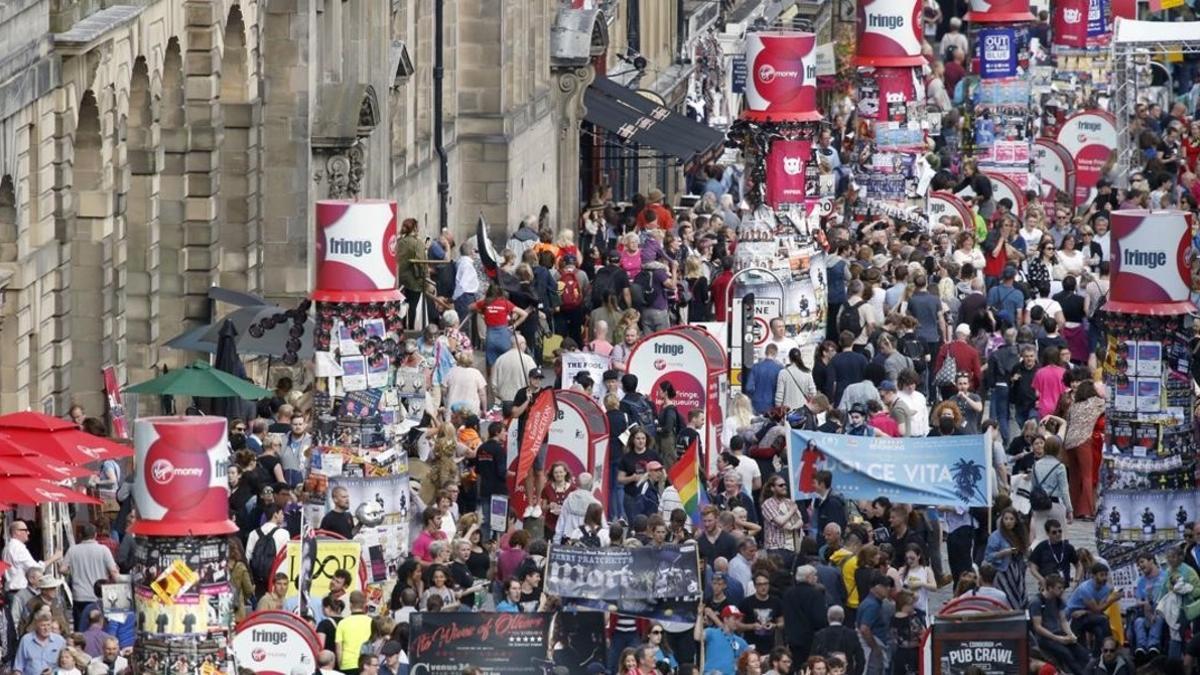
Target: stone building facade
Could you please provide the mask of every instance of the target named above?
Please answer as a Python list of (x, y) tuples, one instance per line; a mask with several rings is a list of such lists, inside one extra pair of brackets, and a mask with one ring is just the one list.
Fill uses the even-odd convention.
[[(625, 43), (631, 0), (597, 0), (595, 42), (582, 62), (552, 58), (552, 29), (570, 0), (11, 0), (0, 4), (0, 412), (30, 408), (62, 415), (73, 401), (95, 414), (104, 409), (101, 367), (112, 365), (121, 384), (140, 381), (199, 356), (161, 347), (168, 338), (225, 313), (206, 296), (213, 284), (292, 305), (309, 291), (313, 201), (329, 197), (394, 198), (403, 217), (417, 217), (427, 235), (436, 236), (439, 220), (438, 168), (445, 157), (450, 188), (446, 223), (462, 240), (482, 212), (498, 238), (523, 217), (547, 209), (556, 223), (573, 222), (578, 211), (580, 100), (597, 64), (616, 69)], [(678, 97), (678, 9), (676, 0), (632, 0), (641, 12), (634, 23), (653, 68), (643, 86)], [(436, 148), (434, 24), (436, 4), (442, 3), (444, 44), (442, 150)]]

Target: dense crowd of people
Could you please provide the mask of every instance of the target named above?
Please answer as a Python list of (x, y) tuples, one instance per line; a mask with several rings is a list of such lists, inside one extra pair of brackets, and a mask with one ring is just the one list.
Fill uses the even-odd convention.
[[(238, 619), (256, 609), (294, 610), (311, 622), (321, 642), (320, 673), (408, 673), (410, 620), (414, 612), (552, 612), (559, 600), (543, 592), (543, 571), (549, 546), (638, 547), (695, 542), (702, 566), (703, 599), (695, 622), (606, 615), (607, 656), (590, 673), (916, 674), (922, 635), (946, 597), (976, 596), (997, 609), (1029, 612), (1030, 666), (1041, 672), (1117, 675), (1146, 664), (1155, 672), (1190, 672), (1200, 648), (1190, 609), (1200, 601), (1200, 526), (1186, 523), (1186, 545), (1137, 558), (1136, 603), (1126, 610), (1095, 547), (1068, 540), (1067, 525), (1095, 519), (1107, 396), (1100, 370), (1108, 348), (1099, 314), (1107, 300), (1110, 212), (1119, 208), (1199, 208), (1200, 127), (1182, 106), (1138, 105), (1135, 115), (1142, 158), (1124, 190), (1105, 177), (1082, 208), (1044, 204), (1033, 191), (1020, 218), (1008, 199), (997, 199), (969, 157), (959, 175), (939, 169), (931, 189), (970, 189), (971, 222), (948, 215), (926, 229), (886, 217), (848, 219), (858, 195), (852, 180), (839, 181), (836, 215), (824, 227), (827, 310), (824, 338), (812, 346), (775, 318), (762, 353), (730, 400), (719, 447), (704, 447), (704, 411), (680, 412), (670, 383), (646, 394), (625, 367), (633, 345), (650, 333), (684, 323), (724, 321), (743, 226), (752, 221), (740, 168), (709, 165), (691, 176), (695, 205), (675, 209), (658, 189), (619, 203), (608, 190), (597, 193), (574, 228), (552, 225), (548, 209), (517, 224), (490, 271), (472, 239), (458, 243), (448, 230), (424, 244), (415, 219), (404, 220), (397, 248), (398, 280), (408, 302), (406, 364), (428, 372), (422, 423), (404, 442), (411, 462), (427, 464), (425, 494), (414, 480), (410, 542), (385, 603), (376, 610), (346, 572), (333, 576), (327, 593), (303, 606), (288, 594), (289, 578), (260, 563), (299, 536), (312, 445), (312, 396), (285, 377), (251, 419), (231, 419), (230, 514), (240, 530), (230, 538), (229, 574)], [(100, 469), (121, 510), (96, 519), (78, 518), (78, 543), (41, 562), (31, 553), (29, 521), (12, 522), (3, 552), (6, 662), (19, 675), (117, 675), (126, 671), (135, 631), (132, 618), (101, 611), (98, 586), (128, 573), (134, 563), (133, 510), (124, 466)], [(845, 498), (827, 471), (814, 475), (817, 498), (796, 500), (789, 492), (787, 442), (792, 429), (871, 437), (984, 436), (994, 471), (992, 508), (954, 508)], [(588, 374), (564, 381), (560, 354), (580, 349), (609, 359), (600, 402), (609, 424), (609, 479), (538, 463), (520, 485), (512, 485), (507, 427), (523, 430), (538, 392), (547, 387), (593, 393)], [(925, 86), (932, 110), (954, 119), (970, 54), (961, 21), (928, 0), (924, 17), (930, 60)], [(666, 472), (694, 442), (718, 469), (704, 475), (705, 505), (694, 523)], [(838, 117), (817, 140), (824, 169), (849, 179), (853, 143), (846, 118)], [(363, 526), (345, 489), (334, 489), (319, 528), (351, 539)], [(491, 497), (520, 492), (527, 506), (494, 532), (487, 511)], [(71, 418), (85, 427), (98, 423), (73, 408)], [(594, 496), (597, 485), (610, 485), (606, 507)]]

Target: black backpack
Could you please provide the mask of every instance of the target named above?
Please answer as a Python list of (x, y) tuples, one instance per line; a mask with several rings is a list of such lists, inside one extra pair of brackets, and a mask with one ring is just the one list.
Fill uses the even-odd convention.
[(865, 301), (861, 301), (855, 304), (843, 306), (838, 317), (837, 326), (839, 332), (848, 331), (857, 338), (863, 332), (863, 326), (859, 310), (865, 303)]
[(912, 361), (914, 370), (918, 373), (923, 373), (927, 367), (927, 363), (925, 357), (925, 350), (924, 346), (913, 333), (908, 333), (900, 337), (897, 347), (899, 352), (903, 355), (909, 357)]
[(651, 306), (654, 298), (654, 287), (653, 272), (645, 268), (635, 276), (630, 285), (631, 297), (634, 309), (643, 310)]
[(654, 442), (657, 437), (657, 422), (652, 406), (645, 396), (635, 396), (635, 398), (627, 397), (623, 400), (629, 407), (632, 414), (631, 416), (634, 422), (646, 432), (651, 442)]
[(280, 527), (274, 527), (267, 533), (260, 532), (259, 538), (256, 542), (249, 561), (249, 569), (255, 581), (259, 583), (266, 583), (270, 577), (278, 551), (273, 535)]
[[(1051, 509), (1053, 505), (1053, 500), (1049, 494), (1042, 485), (1042, 481), (1039, 477), (1035, 466), (1032, 470), (1032, 484), (1029, 495), (1029, 500), (1032, 510), (1037, 511), (1045, 511)], [(1051, 469), (1052, 474), (1057, 469), (1057, 465)], [(1056, 481), (1055, 487), (1058, 488), (1058, 482)]]
[(592, 530), (585, 525), (580, 527), (581, 536), (579, 542), (582, 546), (590, 548), (602, 548), (602, 543), (598, 535), (599, 533), (599, 528)]

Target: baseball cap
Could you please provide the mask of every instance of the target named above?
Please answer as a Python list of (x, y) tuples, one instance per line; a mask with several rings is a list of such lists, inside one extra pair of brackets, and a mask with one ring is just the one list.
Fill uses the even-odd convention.
[(539, 368), (534, 368), (529, 371), (528, 375), (529, 379), (543, 379), (544, 375), (543, 371)]
[(721, 617), (725, 618), (733, 616), (744, 616), (740, 609), (733, 605), (725, 606), (721, 611)]
[(724, 572), (714, 572), (712, 575), (712, 581), (717, 581), (728, 582), (727, 574)]
[(897, 386), (893, 381), (889, 380), (884, 380), (879, 383), (878, 390), (881, 391), (897, 391)]
[(651, 461), (647, 463), (646, 468), (649, 471), (659, 470), (663, 469), (663, 465), (657, 461)]
[(392, 640), (387, 640), (382, 646), (380, 650), (381, 655), (385, 656), (392, 656), (398, 654), (403, 650), (401, 645), (399, 642)]

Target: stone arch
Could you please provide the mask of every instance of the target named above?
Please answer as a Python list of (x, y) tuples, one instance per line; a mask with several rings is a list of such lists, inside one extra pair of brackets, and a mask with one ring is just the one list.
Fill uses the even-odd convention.
[(360, 107), (358, 124), (359, 130), (359, 135), (369, 135), (372, 130), (380, 124), (381, 120), (381, 112), (380, 103), (375, 88), (371, 85), (366, 85)]
[(178, 36), (171, 36), (168, 41), (163, 55), (158, 118), (161, 154), (156, 167), (158, 178), (157, 220), (151, 223), (149, 248), (150, 254), (150, 310), (151, 352), (147, 362), (158, 365), (175, 356), (170, 365), (179, 365), (183, 360), (182, 353), (156, 348), (172, 336), (183, 324), (181, 264), (186, 196), (186, 155), (188, 150), (182, 46)]
[(252, 277), (254, 271), (252, 251), (258, 239), (255, 201), (250, 197), (257, 188), (258, 137), (253, 128), (255, 103), (250, 102), (250, 65), (248, 58), (246, 25), (241, 6), (235, 4), (230, 7), (225, 25), (220, 80), (223, 130), (219, 155), (221, 179), (218, 201), (219, 217), (219, 259), (217, 263), (221, 286), (248, 291), (255, 290), (258, 285)]
[(18, 235), (17, 206), (15, 185), (12, 175), (6, 173), (0, 180), (0, 263), (7, 263), (16, 262), (18, 253), (17, 242)]
[(128, 111), (125, 123), (127, 143), (126, 153), (129, 175), (125, 219), (125, 239), (119, 244), (125, 249), (120, 257), (125, 263), (118, 278), (117, 298), (118, 322), (116, 333), (119, 352), (123, 352), (120, 361), (126, 381), (147, 379), (151, 374), (150, 286), (150, 257), (145, 253), (150, 245), (152, 231), (157, 223), (160, 158), (155, 142), (155, 125), (152, 87), (147, 59), (141, 55), (135, 59), (129, 80)]
[(249, 65), (246, 44), (246, 32), (244, 20), (240, 6), (235, 4), (230, 7), (224, 31), (221, 72), (221, 99), (223, 103), (241, 103), (248, 100)]
[(75, 189), (79, 191), (98, 191), (104, 189), (104, 168), (103, 147), (100, 113), (94, 92), (90, 89), (85, 91), (80, 103), (73, 146), (74, 156), (72, 164)]

